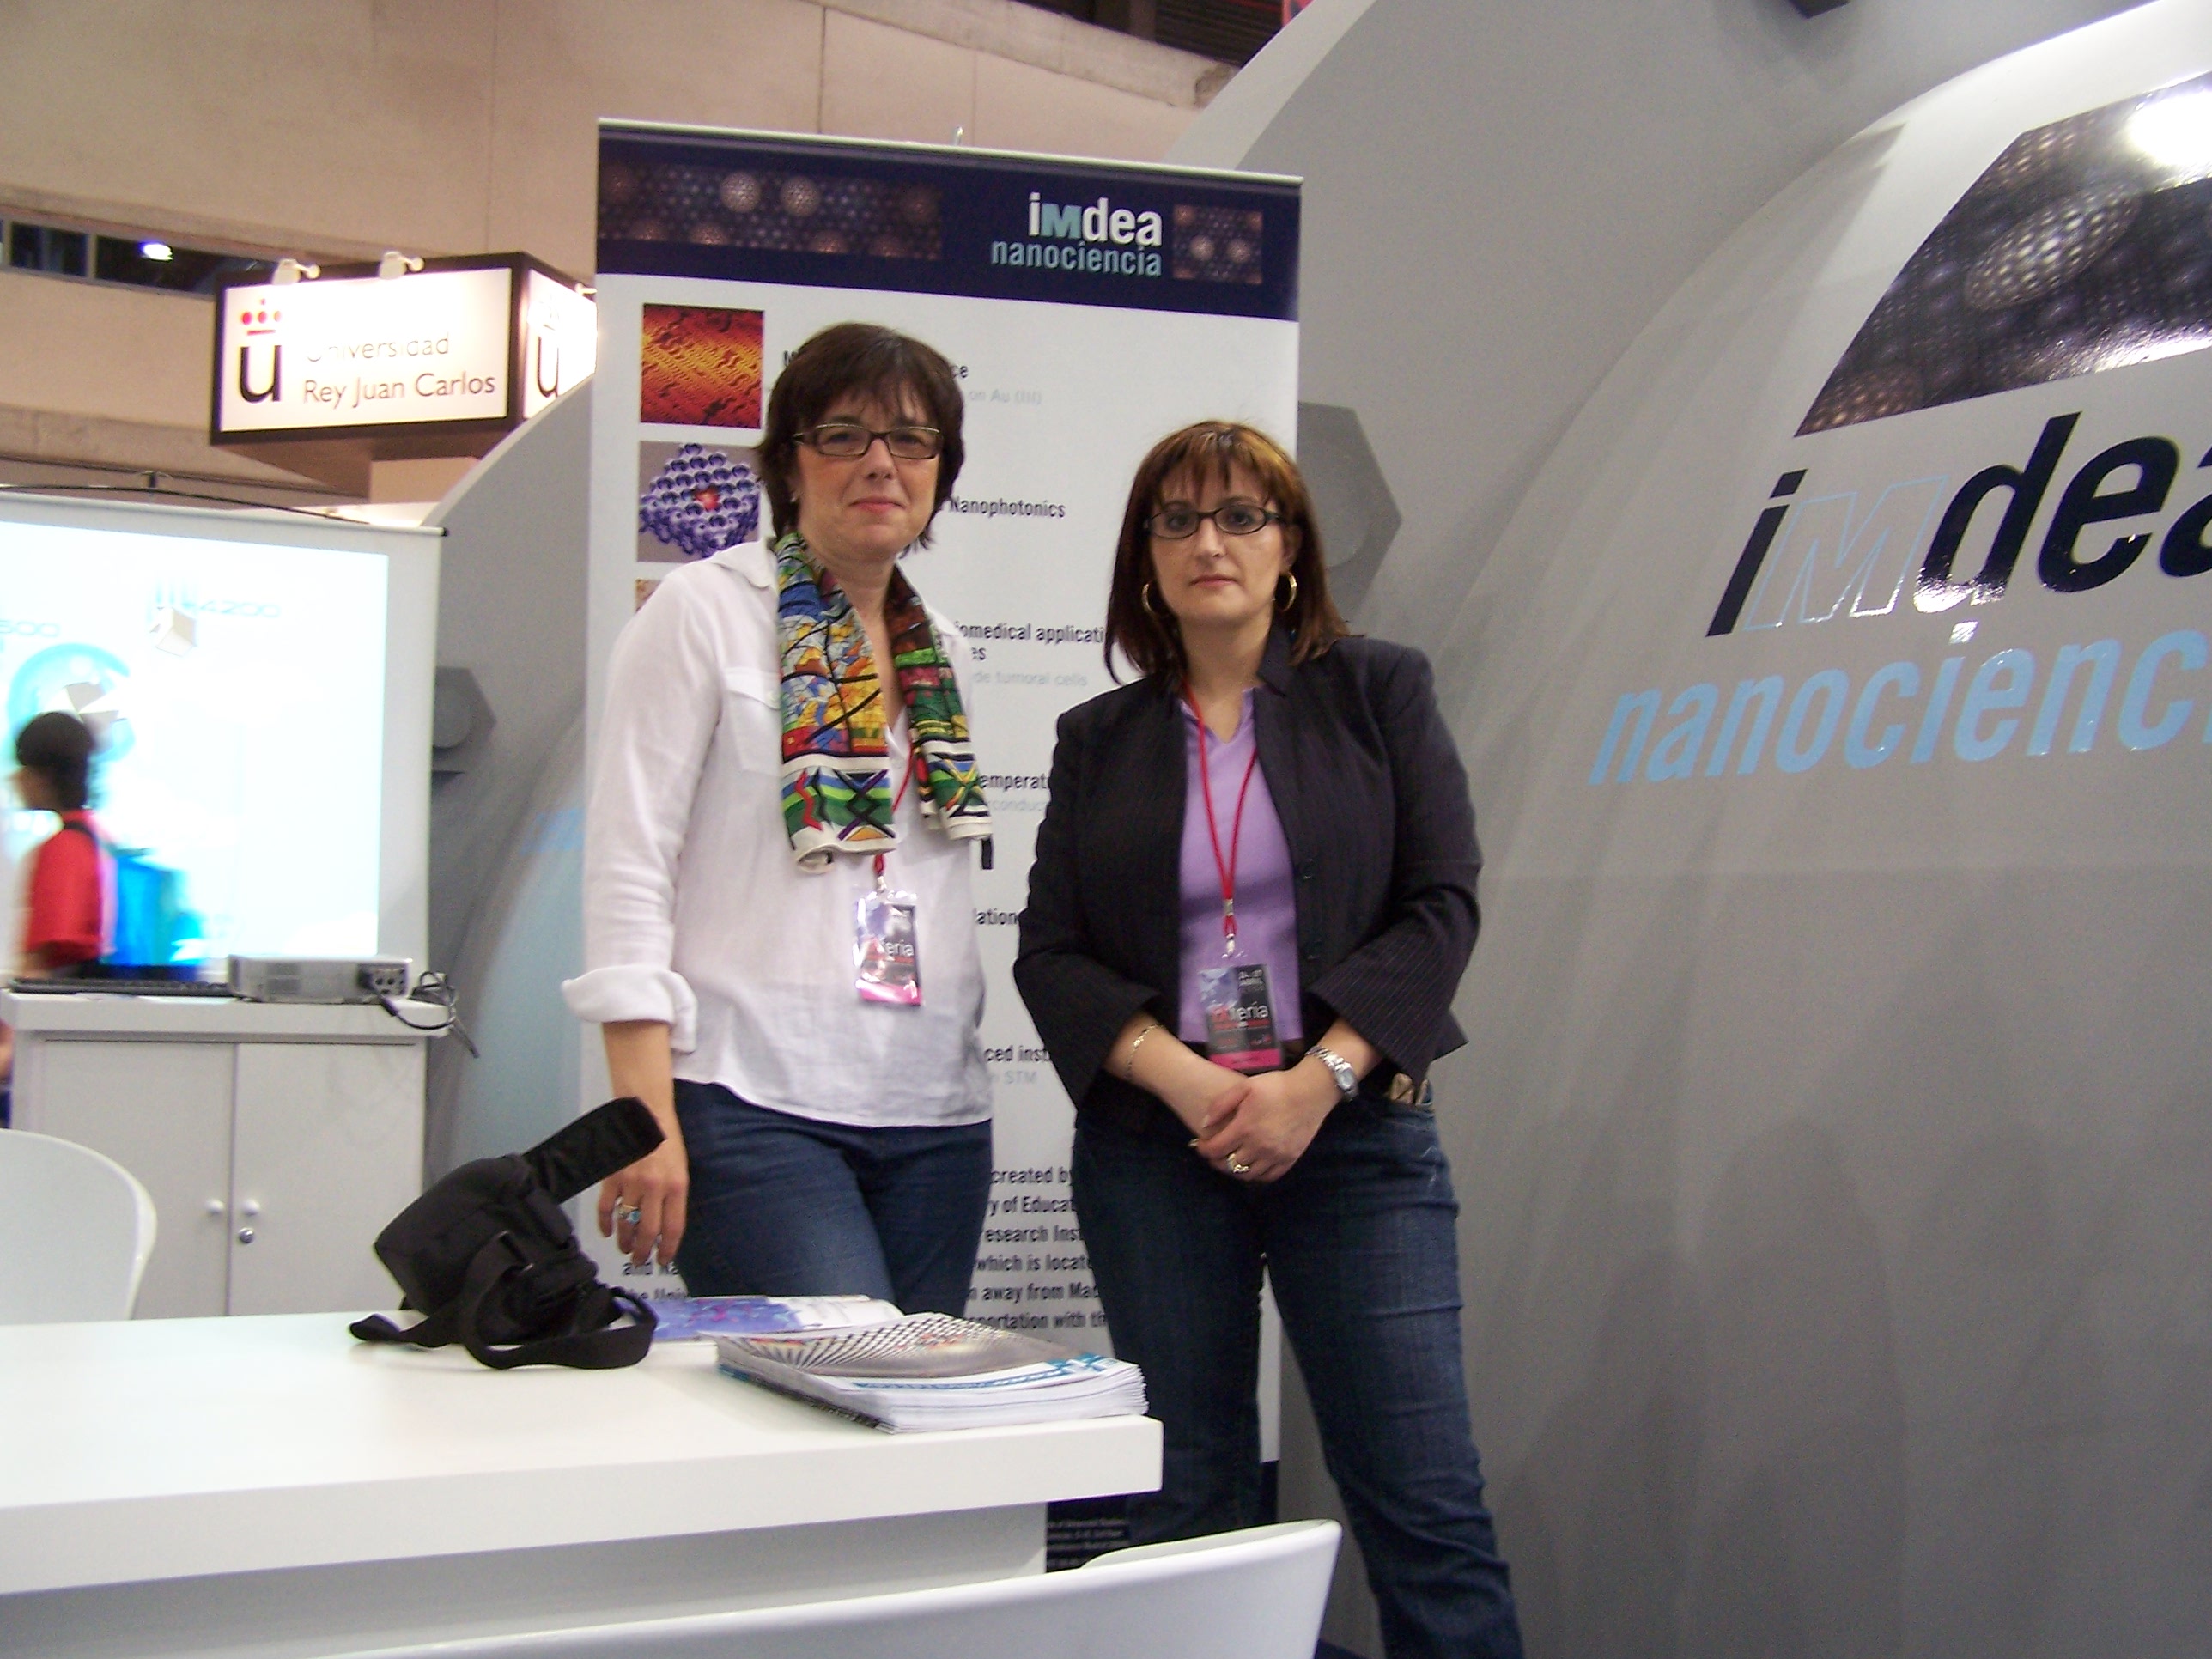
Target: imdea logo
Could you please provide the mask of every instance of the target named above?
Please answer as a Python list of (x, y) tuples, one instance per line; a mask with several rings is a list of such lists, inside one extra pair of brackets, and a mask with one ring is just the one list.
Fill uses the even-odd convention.
[[(2009, 751), (2033, 757), (2092, 753), (2108, 732), (2130, 753), (2162, 749), (2184, 732), (2203, 699), (2212, 708), (2212, 644), (2200, 630), (2183, 628), (2136, 645), (2113, 636), (2063, 643), (2044, 661), (2024, 647), (1996, 650), (1968, 672), (1966, 655), (1887, 663), (1856, 685), (1844, 668), (1820, 669), (1792, 686), (1781, 676), (1633, 691), (1618, 699), (1588, 776), (1589, 785), (1751, 775), (1769, 763), (1785, 775), (1805, 772), (1838, 756), (1853, 770), (1948, 759), (1980, 763)], [(1800, 498), (1808, 473), (1785, 473), (1752, 530), (1706, 632), (1710, 635), (1893, 613), (1913, 574), (1912, 606), (1929, 614), (2002, 599), (2027, 550), (2042, 505), (2062, 476), (2078, 412), (2048, 420), (2023, 463), (1986, 465), (1950, 494), (1947, 476), (1891, 483), (1862, 511), (1862, 492), (1841, 491)], [(2138, 436), (2081, 459), (2067, 477), (2034, 554), (2035, 577), (2054, 593), (2088, 592), (2124, 576), (2151, 552), (2165, 578), (2184, 579), (2212, 571), (2212, 492), (2177, 490), (2184, 451), (2165, 436)], [(1984, 508), (2001, 514), (1979, 568), (1969, 576), (1957, 568), (1969, 528)], [(1964, 643), (1975, 630), (1970, 622), (1954, 628), (1953, 642)]]
[(1101, 197), (1095, 204), (1079, 206), (1042, 203), (1040, 192), (1032, 191), (1029, 198), (1029, 235), (1155, 247), (1163, 245), (1164, 222), (1158, 212), (1113, 208), (1108, 198)]
[[(1844, 490), (1799, 497), (1808, 473), (1802, 469), (1784, 474), (1753, 526), (1712, 616), (1707, 635), (1891, 614), (1917, 564), (1914, 608), (1930, 613), (2003, 598), (2080, 418), (2079, 412), (2050, 419), (2022, 465), (1993, 464), (1974, 473), (1945, 502), (1948, 475), (1890, 483), (1862, 510), (1863, 491)], [(2062, 490), (2035, 559), (2036, 576), (2051, 591), (2068, 594), (2092, 591), (2126, 574), (2156, 538), (2159, 566), (2170, 576), (2187, 578), (2212, 568), (2205, 533), (2212, 517), (2212, 493), (2194, 501), (2167, 523), (2160, 522), (2181, 471), (2182, 448), (2169, 438), (2145, 435), (2114, 444), (2081, 462)], [(1965, 578), (1956, 568), (1969, 529), (1984, 507), (2003, 502), (1993, 538), (1977, 574)], [(2130, 529), (2100, 549), (2101, 526), (2126, 521)], [(2211, 450), (2197, 465), (2212, 466)]]
[[(2185, 732), (2196, 713), (2203, 693), (2212, 645), (2200, 629), (2185, 629), (2162, 634), (2137, 649), (2117, 638), (2069, 642), (2052, 653), (2045, 672), (2033, 651), (2018, 647), (1998, 650), (1978, 664), (1961, 692), (1966, 656), (1948, 655), (1929, 669), (1910, 659), (1884, 665), (1856, 687), (1844, 668), (1819, 670), (1792, 688), (1780, 674), (1738, 682), (1723, 708), (1723, 689), (1713, 682), (1690, 685), (1668, 702), (1660, 687), (1624, 696), (1618, 702), (1587, 781), (1590, 785), (1753, 775), (1770, 757), (1784, 775), (1808, 772), (1839, 752), (1853, 771), (1878, 768), (1901, 753), (1907, 766), (1945, 758), (1979, 763), (2014, 750), (2034, 757), (2091, 753), (2108, 729), (2130, 753), (2162, 749)], [(2129, 665), (2115, 720), (2106, 721), (2124, 661)], [(1653, 741), (1663, 701), (1668, 724)], [(2212, 722), (2207, 722), (2202, 741), (2212, 745)]]
[(993, 241), (991, 264), (1156, 277), (1163, 274), (1161, 253), (1165, 224), (1159, 212), (1116, 207), (1103, 195), (1091, 204), (1062, 204), (1044, 201), (1039, 191), (1029, 194), (1027, 241)]
[[(2212, 348), (2212, 76), (2203, 76), (2022, 133), (1976, 180), (1911, 256), (1844, 351), (1797, 430), (1816, 434)], [(2022, 458), (1984, 465), (1954, 489), (1951, 476), (1911, 477), (1869, 489), (1808, 489), (1807, 471), (1785, 472), (1753, 526), (1711, 617), (1709, 636), (1892, 614), (1911, 581), (1912, 607), (1928, 614), (2001, 600), (2027, 560), (2046, 590), (2065, 596), (2160, 577), (2186, 579), (2212, 569), (2212, 497), (2203, 479), (2183, 484), (2185, 447), (2166, 436), (2139, 436), (2081, 455), (2075, 413), (2047, 420)], [(2212, 693), (2212, 641), (2193, 628), (2138, 641), (2078, 636), (2041, 659), (2025, 647), (1996, 650), (1970, 669), (1965, 655), (1887, 663), (1856, 684), (1844, 668), (1820, 669), (1791, 686), (1781, 676), (1632, 691), (1618, 701), (1589, 776), (1591, 784), (1751, 775), (1768, 763), (1784, 774), (1841, 763), (1855, 769), (2089, 753), (2113, 734), (2127, 751), (2158, 750), (2174, 742)], [(1978, 523), (1988, 545), (1976, 568), (1966, 542)], [(1960, 621), (1950, 632), (1954, 646), (1972, 640), (1976, 624)], [(2055, 495), (2039, 542), (2033, 532)]]

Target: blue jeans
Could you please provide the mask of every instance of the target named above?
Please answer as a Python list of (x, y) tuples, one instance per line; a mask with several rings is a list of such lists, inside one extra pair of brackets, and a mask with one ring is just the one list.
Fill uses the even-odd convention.
[(1313, 1405), (1326, 1461), (1365, 1559), (1389, 1658), (1520, 1655), (1518, 1624), (1468, 1425), (1460, 1335), (1455, 1199), (1432, 1115), (1364, 1094), (1330, 1114), (1310, 1150), (1278, 1183), (1246, 1184), (1214, 1171), (1188, 1148), (1188, 1132), (1162, 1107), (1141, 1124), (1079, 1115), (1071, 1191), (1116, 1352), (1143, 1368), (1152, 1410), (1165, 1431), (1163, 1488), (1131, 1502), (1132, 1539), (1139, 1543), (1241, 1528), (1260, 1520), (1261, 1479), (1255, 1389), (1261, 1271), (1264, 1264)]
[(863, 1293), (890, 1301), (907, 1312), (964, 1313), (992, 1181), (991, 1124), (937, 1127), (856, 1127), (816, 1121), (752, 1105), (720, 1085), (678, 1080), (674, 1097), (691, 1175), (686, 1226), (675, 1262), (692, 1295)]

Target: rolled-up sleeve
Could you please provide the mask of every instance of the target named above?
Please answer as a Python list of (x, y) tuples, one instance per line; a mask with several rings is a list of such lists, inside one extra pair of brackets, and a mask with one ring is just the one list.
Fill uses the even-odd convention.
[(562, 988), (571, 1012), (587, 1022), (657, 1021), (670, 1025), (672, 1048), (684, 1054), (696, 1046), (696, 1001), (692, 988), (673, 968), (676, 876), (703, 764), (720, 714), (723, 674), (708, 631), (689, 594), (672, 583), (635, 613), (617, 641), (610, 662), (596, 771), (587, 811), (583, 880), (585, 972)]
[(1306, 988), (1385, 1054), (1398, 1070), (1423, 1078), (1450, 1029), (1450, 1005), (1474, 945), (1479, 921), (1476, 891), (1480, 858), (1464, 770), (1435, 699), (1432, 676), (1425, 658), (1407, 651), (1380, 691), (1378, 715), (1392, 774), (1395, 830), (1389, 921), (1382, 928)]

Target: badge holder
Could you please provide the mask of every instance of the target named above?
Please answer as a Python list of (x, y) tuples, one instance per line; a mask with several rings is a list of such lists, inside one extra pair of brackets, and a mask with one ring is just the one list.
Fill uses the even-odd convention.
[[(891, 889), (887, 880), (885, 856), (879, 853), (873, 856), (873, 888), (855, 902), (855, 988), (861, 1000), (908, 1007), (920, 1006), (923, 1000), (919, 975), (916, 918), (919, 901), (913, 894)], [(915, 772), (912, 754), (891, 801), (895, 817)]]
[(913, 894), (890, 889), (886, 879), (882, 856), (875, 859), (875, 886), (855, 901), (855, 988), (862, 1000), (908, 1007), (921, 1006), (922, 996), (919, 975), (916, 921), (918, 901)]
[(1199, 991), (1206, 1026), (1208, 1056), (1217, 1063), (1239, 1072), (1254, 1073), (1274, 1070), (1282, 1064), (1283, 1054), (1277, 1037), (1267, 967), (1264, 963), (1231, 963), (1199, 970)]

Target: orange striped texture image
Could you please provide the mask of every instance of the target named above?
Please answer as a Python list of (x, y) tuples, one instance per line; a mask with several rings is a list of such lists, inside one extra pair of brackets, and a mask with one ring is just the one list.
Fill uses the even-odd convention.
[(763, 313), (757, 310), (647, 305), (643, 309), (640, 418), (641, 422), (757, 429), (762, 423)]

